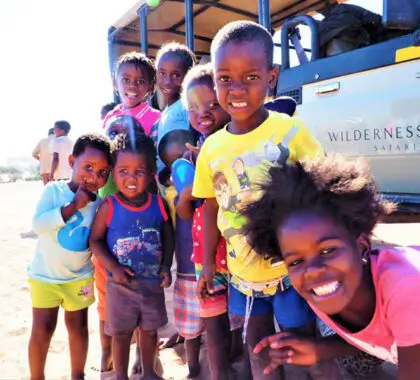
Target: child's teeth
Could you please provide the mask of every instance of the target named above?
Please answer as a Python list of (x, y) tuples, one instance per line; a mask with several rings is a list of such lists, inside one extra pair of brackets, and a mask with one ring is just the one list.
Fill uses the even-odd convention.
[(246, 107), (247, 105), (247, 103), (245, 102), (232, 102), (232, 104), (234, 107), (243, 108), (241, 107)]
[(318, 296), (325, 296), (333, 293), (337, 290), (339, 286), (339, 282), (335, 281), (328, 284), (317, 287), (312, 289), (314, 293)]

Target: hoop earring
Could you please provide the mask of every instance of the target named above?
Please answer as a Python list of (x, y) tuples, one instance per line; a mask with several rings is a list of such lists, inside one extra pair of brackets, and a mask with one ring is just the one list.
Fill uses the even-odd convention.
[(367, 265), (368, 263), (368, 259), (366, 257), (362, 257), (361, 260), (363, 265)]

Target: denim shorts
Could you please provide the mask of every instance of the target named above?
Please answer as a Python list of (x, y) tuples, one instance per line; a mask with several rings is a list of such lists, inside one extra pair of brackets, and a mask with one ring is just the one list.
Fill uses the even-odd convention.
[[(262, 315), (272, 313), (280, 327), (287, 328), (297, 328), (308, 324), (315, 321), (315, 314), (304, 299), (299, 295), (293, 287), (290, 287), (283, 291), (279, 290), (276, 294), (272, 296), (253, 298), (250, 316)], [(246, 316), (247, 296), (240, 292), (230, 284), (229, 303), (229, 312), (235, 314)]]

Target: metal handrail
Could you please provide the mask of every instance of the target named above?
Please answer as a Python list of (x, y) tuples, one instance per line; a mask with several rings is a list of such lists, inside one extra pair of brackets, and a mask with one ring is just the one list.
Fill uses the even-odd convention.
[(309, 27), (311, 34), (311, 62), (319, 58), (319, 39), (317, 25), (315, 20), (310, 16), (306, 15), (302, 15), (291, 18), (285, 21), (281, 31), (281, 46), (282, 62), (281, 69), (284, 70), (290, 68), (290, 60), (289, 43), (290, 33), (299, 25), (305, 25)]

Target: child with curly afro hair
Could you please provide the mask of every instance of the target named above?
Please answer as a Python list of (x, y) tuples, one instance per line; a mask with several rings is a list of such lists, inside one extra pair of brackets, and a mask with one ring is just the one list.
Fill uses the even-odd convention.
[(284, 260), (293, 286), (302, 297), (306, 299), (319, 318), (339, 335), (318, 339), (299, 336), (288, 333), (281, 333), (263, 339), (255, 348), (256, 354), (268, 349), (271, 361), (265, 370), (267, 374), (281, 364), (310, 365), (320, 361), (354, 354), (359, 349), (379, 358), (399, 365), (399, 379), (414, 379), (420, 371), (420, 361), (414, 360), (420, 353), (420, 320), (418, 295), (420, 291), (420, 253), (409, 247), (385, 248), (373, 251), (371, 243), (372, 232), (381, 217), (393, 211), (396, 205), (382, 200), (368, 167), (361, 161), (350, 162), (339, 156), (331, 156), (310, 162), (299, 162), (295, 165), (269, 168), (269, 181), (261, 185), (262, 197), (257, 201), (247, 206), (243, 211), (248, 220), (245, 232), (252, 247), (258, 252)]

